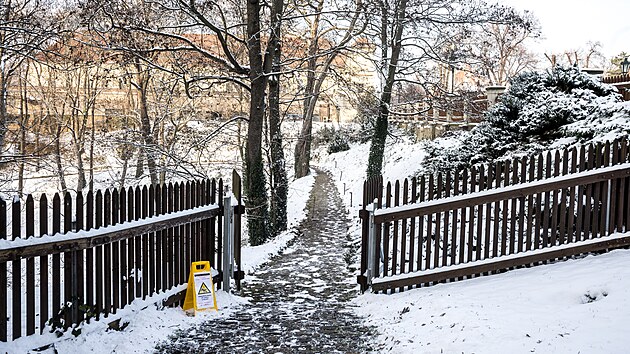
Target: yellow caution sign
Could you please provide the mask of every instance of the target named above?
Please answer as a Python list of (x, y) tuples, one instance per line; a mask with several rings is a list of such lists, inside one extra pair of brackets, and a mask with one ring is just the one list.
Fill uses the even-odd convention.
[(211, 268), (208, 261), (200, 261), (198, 262), (193, 262), (191, 266), (186, 293), (186, 295), (182, 309), (186, 311), (192, 309), (196, 312), (213, 309), (218, 311), (212, 278)]

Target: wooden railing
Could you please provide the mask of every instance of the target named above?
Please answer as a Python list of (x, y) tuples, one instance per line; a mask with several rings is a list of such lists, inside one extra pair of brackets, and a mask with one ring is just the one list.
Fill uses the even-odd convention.
[[(10, 222), (7, 223), (7, 203), (0, 199), (0, 319), (0, 342), (39, 332), (50, 326), (63, 330), (90, 318), (107, 317), (138, 298), (145, 298), (186, 283), (192, 261), (208, 260), (215, 269), (222, 271), (222, 249), (223, 181), (214, 179), (200, 181), (114, 190), (80, 193), (75, 196), (54, 194), (51, 206), (46, 195), (40, 196), (37, 211), (34, 198), (29, 194), (24, 205), (16, 198), (11, 204)], [(243, 210), (240, 199), (240, 177), (234, 174), (237, 204), (234, 208), (234, 231), (237, 286), (240, 286), (240, 216)]]
[[(373, 291), (401, 290), (411, 287), (501, 270), (512, 267), (598, 249), (622, 246), (630, 243), (630, 237), (614, 241), (590, 242), (588, 247), (580, 243), (586, 240), (603, 238), (616, 232), (625, 232), (630, 215), (630, 169), (627, 140), (611, 142), (517, 159), (462, 171), (412, 179), (388, 184), (383, 190), (382, 178), (366, 181), (364, 188), (363, 230), (360, 284), (364, 291), (371, 285)], [(557, 254), (553, 252), (557, 246), (576, 245)]]

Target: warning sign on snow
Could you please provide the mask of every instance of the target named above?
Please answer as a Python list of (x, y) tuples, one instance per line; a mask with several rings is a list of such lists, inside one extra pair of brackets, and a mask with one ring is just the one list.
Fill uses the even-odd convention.
[(206, 261), (202, 262), (193, 262), (191, 267), (186, 294), (186, 296), (183, 307), (184, 310), (194, 309), (194, 312), (211, 309), (218, 310), (212, 278), (211, 270), (209, 262)]

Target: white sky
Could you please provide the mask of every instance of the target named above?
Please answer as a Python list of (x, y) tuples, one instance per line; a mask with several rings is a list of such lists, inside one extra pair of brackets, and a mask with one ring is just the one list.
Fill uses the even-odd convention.
[(609, 58), (623, 51), (630, 52), (630, 0), (601, 0), (595, 1), (573, 0), (496, 0), (499, 2), (513, 7), (520, 10), (530, 10), (539, 19), (542, 29), (543, 38), (540, 42), (540, 53), (558, 53), (567, 50), (585, 47), (588, 41), (601, 41), (603, 54)]

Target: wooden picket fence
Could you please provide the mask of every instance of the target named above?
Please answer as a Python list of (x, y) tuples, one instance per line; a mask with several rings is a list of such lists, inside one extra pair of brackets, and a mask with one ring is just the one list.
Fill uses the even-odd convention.
[(630, 245), (630, 237), (605, 238), (616, 232), (625, 232), (630, 218), (630, 170), (628, 141), (624, 139), (602, 144), (595, 144), (478, 166), (465, 170), (396, 181), (383, 186), (382, 177), (366, 181), (363, 191), (361, 269), (358, 281), (363, 291), (370, 287), (375, 291), (387, 292), (492, 273), (514, 267), (595, 251)]
[[(7, 222), (7, 202), (0, 199), (0, 320), (0, 342), (44, 331), (51, 320), (54, 326), (66, 329), (87, 319), (107, 317), (139, 298), (143, 299), (186, 283), (191, 262), (207, 259), (215, 269), (222, 273), (223, 181), (212, 179), (102, 191), (52, 196), (52, 201), (43, 193), (37, 203), (32, 195), (27, 195), (24, 206), (17, 197), (9, 207), (11, 219)], [(240, 217), (244, 210), (240, 194), (240, 177), (233, 173), (233, 186), (238, 202), (234, 209), (234, 231), (236, 267), (235, 280), (240, 288)]]

